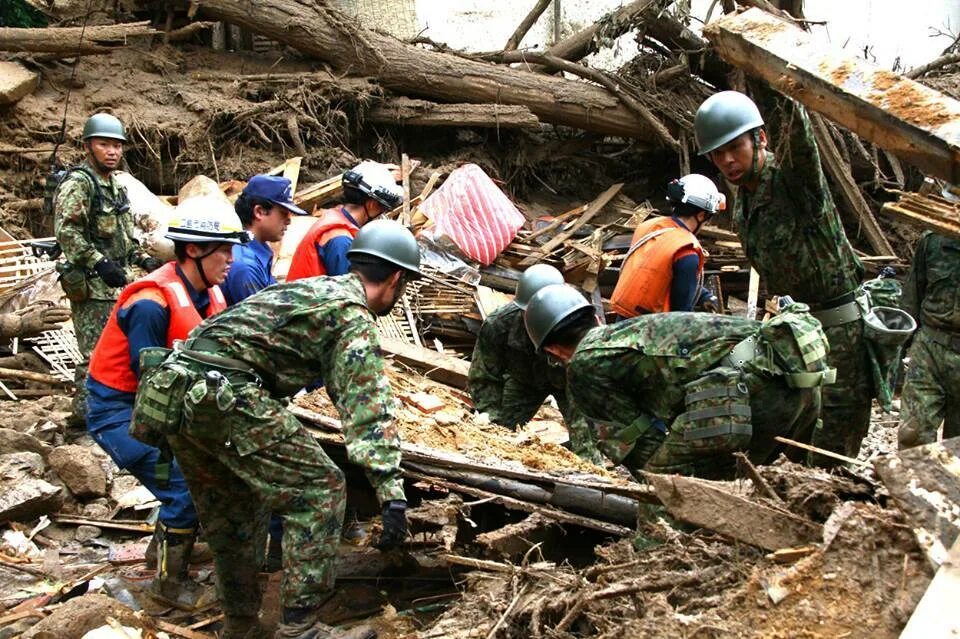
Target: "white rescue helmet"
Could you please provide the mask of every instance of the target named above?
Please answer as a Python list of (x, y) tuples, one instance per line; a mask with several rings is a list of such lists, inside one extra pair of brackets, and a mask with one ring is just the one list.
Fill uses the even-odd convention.
[(708, 213), (713, 214), (726, 209), (726, 199), (711, 179), (699, 174), (689, 174), (677, 180), (671, 181), (667, 187), (667, 200), (675, 204), (690, 204)]
[(235, 244), (245, 243), (249, 238), (232, 206), (222, 198), (210, 195), (203, 195), (186, 199), (174, 209), (169, 220), (165, 238), (175, 241), (197, 243), (206, 243), (221, 242)]
[(403, 203), (403, 190), (396, 182), (391, 172), (385, 165), (371, 161), (364, 161), (353, 168), (343, 173), (342, 180), (345, 188), (351, 188), (378, 202), (387, 210), (392, 210)]

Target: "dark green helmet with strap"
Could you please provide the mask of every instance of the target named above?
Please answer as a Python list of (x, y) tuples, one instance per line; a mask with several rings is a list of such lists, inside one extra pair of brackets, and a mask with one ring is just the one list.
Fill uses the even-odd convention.
[(533, 295), (526, 308), (524, 315), (525, 327), (532, 342), (539, 349), (551, 332), (555, 328), (565, 319), (582, 309), (593, 307), (580, 292), (571, 286), (564, 284), (552, 284), (542, 288)]
[(755, 103), (745, 94), (735, 91), (723, 91), (711, 96), (700, 105), (695, 116), (695, 136), (700, 155), (704, 155), (726, 144), (742, 134), (764, 126), (764, 121)]
[(517, 285), (514, 303), (522, 309), (526, 308), (530, 300), (537, 291), (549, 285), (564, 283), (564, 278), (560, 271), (552, 266), (544, 264), (536, 264), (525, 270), (519, 280)]
[(86, 122), (83, 129), (82, 139), (85, 141), (95, 137), (116, 139), (127, 142), (123, 125), (119, 119), (112, 115), (107, 113), (99, 113), (90, 117)]
[(356, 257), (366, 255), (382, 259), (420, 277), (420, 254), (417, 242), (413, 235), (408, 229), (398, 222), (393, 220), (374, 220), (364, 225), (354, 239), (350, 249), (347, 254), (348, 258), (352, 260)]

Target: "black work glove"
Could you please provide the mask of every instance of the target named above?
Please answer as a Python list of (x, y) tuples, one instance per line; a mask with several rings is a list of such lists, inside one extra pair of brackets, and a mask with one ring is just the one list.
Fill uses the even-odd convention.
[(374, 545), (378, 550), (387, 551), (397, 548), (402, 544), (406, 537), (407, 529), (406, 511), (407, 503), (402, 500), (393, 500), (384, 503), (382, 513), (382, 532)]
[(105, 257), (95, 264), (94, 269), (98, 276), (108, 285), (112, 287), (121, 287), (127, 285), (127, 281), (124, 270), (115, 262)]
[(140, 265), (143, 269), (149, 273), (154, 271), (161, 267), (164, 263), (164, 261), (157, 258), (151, 256), (147, 256), (140, 261)]

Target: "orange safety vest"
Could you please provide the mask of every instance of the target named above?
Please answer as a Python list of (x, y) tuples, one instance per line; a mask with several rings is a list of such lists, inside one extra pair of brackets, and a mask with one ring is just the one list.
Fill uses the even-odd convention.
[[(88, 374), (97, 381), (118, 391), (133, 393), (137, 390), (138, 380), (130, 365), (129, 340), (119, 326), (117, 319), (118, 311), (142, 299), (150, 299), (170, 310), (170, 322), (168, 328), (166, 346), (170, 348), (175, 340), (185, 339), (190, 331), (203, 321), (194, 306), (187, 290), (176, 270), (176, 263), (171, 261), (160, 268), (128, 285), (122, 290), (103, 331), (91, 355)], [(221, 289), (215, 285), (208, 289), (210, 299), (207, 311), (209, 317), (225, 309), (227, 305)]]
[(641, 223), (634, 232), (631, 247), (624, 261), (619, 278), (611, 298), (612, 307), (620, 316), (629, 317), (649, 313), (666, 312), (670, 310), (670, 294), (674, 261), (681, 250), (690, 249), (699, 257), (698, 277), (702, 278), (704, 263), (703, 249), (696, 236), (669, 216), (654, 218)]
[(328, 209), (323, 216), (314, 223), (298, 245), (291, 259), (291, 263), (286, 278), (287, 282), (309, 277), (321, 276), (326, 274), (326, 270), (319, 256), (319, 248), (335, 236), (343, 235), (343, 232), (333, 233), (337, 231), (346, 231), (353, 238), (360, 231), (358, 227), (345, 217), (339, 209)]

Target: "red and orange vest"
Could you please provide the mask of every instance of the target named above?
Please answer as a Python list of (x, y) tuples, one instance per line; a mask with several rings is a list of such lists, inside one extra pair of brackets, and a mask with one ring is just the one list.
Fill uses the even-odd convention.
[[(138, 386), (138, 380), (130, 366), (129, 340), (118, 324), (117, 316), (120, 309), (126, 308), (139, 300), (150, 299), (169, 309), (170, 315), (166, 346), (172, 347), (174, 340), (185, 339), (190, 331), (204, 320), (197, 311), (184, 284), (177, 273), (175, 262), (168, 262), (164, 266), (126, 286), (121, 292), (104, 329), (92, 353), (89, 365), (89, 375), (97, 381), (117, 391), (135, 393)], [(210, 300), (207, 310), (207, 318), (226, 308), (226, 301), (219, 287), (214, 286), (208, 289)]]
[(336, 231), (346, 231), (353, 238), (360, 231), (358, 227), (345, 217), (339, 209), (328, 209), (323, 216), (314, 223), (298, 245), (291, 259), (291, 263), (286, 278), (287, 282), (309, 277), (321, 276), (326, 274), (325, 268), (319, 256), (318, 246), (321, 246), (336, 235), (340, 235), (344, 233), (332, 233)]
[(688, 249), (699, 256), (698, 275), (702, 279), (704, 260), (703, 248), (696, 236), (669, 216), (652, 218), (640, 224), (633, 234), (631, 247), (624, 261), (619, 278), (611, 298), (612, 307), (620, 316), (631, 317), (648, 313), (666, 312), (670, 310), (670, 295), (674, 262), (680, 252)]

